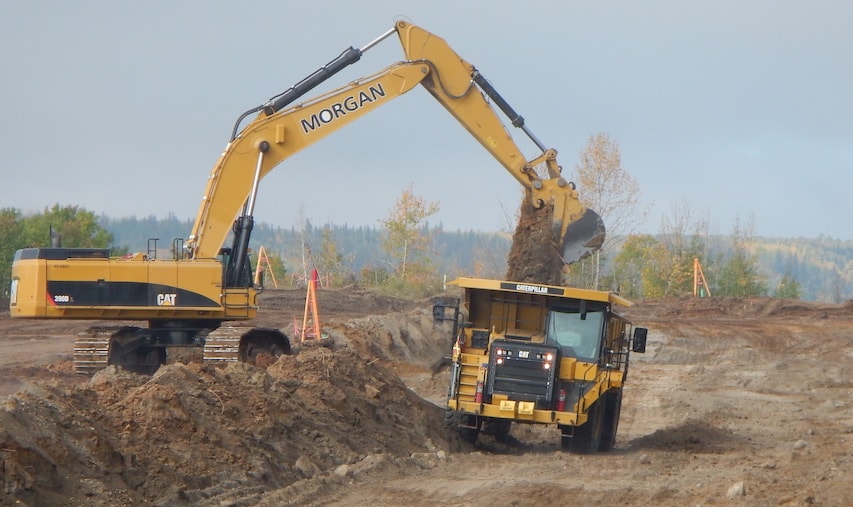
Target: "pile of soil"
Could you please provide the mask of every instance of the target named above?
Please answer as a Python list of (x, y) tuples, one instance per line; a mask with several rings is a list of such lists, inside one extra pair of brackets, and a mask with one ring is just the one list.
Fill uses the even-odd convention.
[(89, 498), (92, 505), (111, 505), (141, 502), (165, 505), (188, 504), (194, 505), (258, 499), (265, 492), (320, 475), (342, 479), (356, 470), (368, 468), (376, 456), (407, 457), (414, 452), (433, 452), (450, 447), (441, 423), (443, 411), (410, 392), (399, 378), (381, 365), (371, 364), (352, 349), (330, 350), (320, 347), (284, 357), (266, 370), (238, 363), (221, 368), (198, 364), (164, 365), (153, 377), (143, 377), (110, 367), (96, 374), (86, 385), (70, 386), (57, 383), (35, 384), (5, 399), (0, 414), (0, 443), (4, 493), (33, 505), (60, 504), (67, 498)]
[(848, 301), (842, 304), (818, 303), (767, 297), (718, 297), (712, 298), (673, 297), (669, 298), (651, 299), (637, 301), (635, 306), (625, 312), (629, 314), (637, 315), (645, 320), (666, 321), (674, 322), (681, 319), (759, 319), (772, 318), (777, 319), (822, 318), (844, 318), (853, 314), (853, 301)]
[[(284, 356), (266, 368), (237, 363), (222, 367), (197, 363), (164, 365), (150, 378), (110, 367), (89, 378), (73, 375), (70, 354), (53, 358), (49, 366), (6, 367), (5, 375), (23, 377), (14, 394), (3, 398), (0, 414), (0, 504), (11, 501), (35, 505), (61, 505), (71, 498), (89, 505), (209, 505), (254, 504), (274, 490), (279, 494), (292, 486), (303, 492), (330, 483), (343, 483), (360, 474), (386, 468), (416, 467), (461, 445), (443, 426), (443, 409), (410, 391), (398, 375), (414, 366), (424, 371), (443, 354), (449, 339), (449, 326), (434, 326), (427, 302), (407, 301), (376, 295), (355, 286), (331, 291), (318, 291), (325, 340), (294, 341), (295, 355)], [(262, 294), (260, 317), (252, 324), (280, 328), (291, 336), (294, 321), (302, 322), (305, 291), (274, 291)], [(31, 326), (37, 335), (48, 326), (63, 326), (58, 322), (9, 320), (7, 313), (1, 320), (14, 335)], [(287, 498), (303, 498), (291, 490)], [(70, 350), (73, 334), (65, 338)]]

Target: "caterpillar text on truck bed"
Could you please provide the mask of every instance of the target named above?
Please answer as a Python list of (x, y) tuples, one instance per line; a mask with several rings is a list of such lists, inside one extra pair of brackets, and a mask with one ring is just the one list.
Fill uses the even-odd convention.
[(615, 306), (631, 306), (630, 302), (614, 293), (556, 286), (461, 277), (453, 282), (464, 290), (463, 300), (442, 300), (433, 309), (435, 319), (454, 321), (450, 385), (446, 410), (448, 425), (456, 428), (464, 439), (473, 443), (481, 431), (503, 441), (508, 436), (513, 422), (555, 425), (562, 430), (561, 447), (574, 452), (585, 453), (611, 450), (614, 444), (621, 408), (623, 386), (627, 378), (630, 352), (645, 352), (647, 329), (636, 327), (617, 313)]
[[(13, 262), (10, 311), (12, 318), (85, 319), (147, 322), (147, 327), (106, 327), (81, 338), (75, 346), (75, 370), (87, 374), (113, 363), (143, 373), (155, 371), (174, 347), (202, 347), (205, 360), (252, 362), (261, 353), (275, 356), (290, 351), (289, 340), (280, 330), (225, 326), (225, 322), (246, 321), (256, 317), (259, 286), (254, 286), (250, 268), (249, 247), (260, 180), (285, 159), (421, 84), (525, 189), (534, 207), (552, 206), (554, 245), (559, 245), (565, 262), (573, 262), (599, 249), (605, 232), (599, 215), (581, 205), (573, 184), (563, 179), (554, 149), (548, 149), (529, 131), (524, 122), (475, 67), (461, 58), (441, 38), (402, 20), (391, 29), (361, 49), (348, 48), (341, 55), (276, 97), (242, 114), (236, 121), (230, 140), (210, 174), (192, 230), (187, 240), (177, 239), (172, 242), (172, 258), (157, 258), (156, 250), (113, 259), (107, 249), (61, 248), (30, 248), (17, 251)], [(301, 102), (296, 100), (360, 58), (364, 52), (396, 32), (406, 58), (375, 74)], [(495, 105), (534, 142), (540, 153), (528, 161), (491, 105)], [(223, 247), (231, 235), (231, 246)], [(255, 115), (242, 129), (241, 124)]]

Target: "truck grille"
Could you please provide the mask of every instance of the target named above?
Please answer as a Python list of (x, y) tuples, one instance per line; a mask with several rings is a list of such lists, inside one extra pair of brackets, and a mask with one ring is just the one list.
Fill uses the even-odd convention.
[(486, 394), (490, 396), (496, 394), (506, 395), (510, 400), (535, 402), (537, 408), (550, 408), (552, 404), (555, 373), (558, 362), (557, 348), (538, 344), (522, 343), (505, 340), (495, 340), (492, 344), (490, 352), (488, 377)]

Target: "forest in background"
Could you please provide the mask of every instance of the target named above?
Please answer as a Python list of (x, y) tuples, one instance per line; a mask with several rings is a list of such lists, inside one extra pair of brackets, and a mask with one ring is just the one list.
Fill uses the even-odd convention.
[[(378, 227), (325, 224), (317, 227), (307, 219), (301, 228), (284, 228), (262, 223), (255, 224), (251, 249), (257, 253), (262, 245), (266, 252), (282, 259), (284, 274), (278, 284), (288, 286), (301, 283), (311, 268), (323, 265), (319, 257), (327, 253), (331, 241), (338, 268), (346, 272), (345, 280), (356, 281), (390, 268), (391, 260), (381, 246), (385, 229)], [(768, 295), (775, 296), (783, 280), (794, 280), (799, 288), (799, 298), (810, 301), (841, 302), (853, 298), (853, 241), (821, 237), (814, 238), (749, 238), (749, 249)], [(503, 278), (511, 239), (508, 233), (492, 233), (472, 231), (445, 231), (442, 226), (424, 225), (423, 233), (430, 238), (429, 252), (438, 275), (449, 280), (459, 276)], [(149, 238), (158, 238), (157, 246), (166, 256), (173, 238), (185, 238), (193, 225), (191, 220), (180, 220), (173, 216), (161, 219), (151, 216), (144, 218), (111, 218), (103, 215), (98, 218), (99, 224), (113, 235), (113, 246), (128, 251), (147, 251)], [(725, 276), (718, 268), (733, 247), (730, 236), (705, 236), (700, 260), (714, 296), (715, 276)], [(602, 289), (614, 289), (622, 284), (613, 274), (612, 263), (623, 251), (618, 246), (602, 259)], [(682, 288), (680, 293), (669, 295), (687, 295)]]
[[(591, 256), (562, 269), (561, 284), (582, 288), (616, 291), (630, 299), (677, 297), (694, 294), (729, 297), (761, 296), (838, 303), (853, 298), (853, 241), (820, 236), (816, 238), (759, 238), (752, 217), (736, 217), (729, 235), (711, 234), (711, 212), (695, 209), (687, 198), (676, 198), (662, 215), (658, 234), (640, 234), (652, 205), (640, 202), (640, 184), (622, 165), (618, 143), (605, 132), (591, 135), (575, 167), (580, 205), (597, 212), (607, 226), (607, 237), (600, 249)], [(323, 283), (339, 286), (356, 282), (398, 297), (421, 297), (437, 293), (445, 282), (459, 276), (504, 278), (511, 239), (510, 232), (446, 231), (442, 225), (433, 226), (427, 221), (441, 206), (416, 194), (411, 183), (402, 193), (388, 213), (375, 227), (327, 224), (318, 227), (307, 220), (289, 229), (262, 223), (255, 224), (250, 246), (254, 267), (263, 264), (265, 281), (280, 287), (303, 286), (312, 269), (318, 269)], [(61, 236), (63, 246), (110, 248), (114, 257), (138, 251), (160, 259), (172, 258), (173, 239), (186, 239), (193, 222), (174, 217), (114, 218), (93, 213), (78, 206), (56, 204), (40, 213), (25, 215), (16, 208), (0, 208), (0, 286), (0, 298), (10, 290), (12, 257), (18, 248), (49, 245), (51, 236)]]

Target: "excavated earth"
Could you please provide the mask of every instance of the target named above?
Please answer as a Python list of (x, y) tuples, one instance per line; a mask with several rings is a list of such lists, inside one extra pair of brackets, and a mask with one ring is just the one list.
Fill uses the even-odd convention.
[[(240, 364), (218, 367), (190, 362), (165, 365), (151, 378), (109, 368), (91, 377), (74, 376), (70, 359), (75, 336), (94, 322), (20, 321), (0, 313), (0, 505), (159, 505), (246, 506), (310, 505), (517, 506), (550, 504), (691, 505), (853, 505), (853, 303), (830, 305), (768, 299), (674, 299), (642, 301), (624, 312), (650, 330), (647, 353), (632, 355), (616, 449), (606, 454), (579, 456), (560, 451), (556, 428), (514, 427), (510, 442), (498, 443), (484, 435), (475, 447), (459, 442), (443, 428), (443, 401), (449, 376), (446, 369), (433, 370), (450, 347), (449, 324), (433, 325), (429, 300), (411, 302), (378, 296), (357, 287), (318, 290), (322, 328), (329, 335), (325, 344), (297, 343), (297, 352), (264, 368)], [(280, 328), (290, 337), (303, 316), (305, 291), (275, 290), (262, 294), (262, 311), (255, 325)]]
[(518, 212), (518, 219), (507, 261), (507, 271), (504, 279), (521, 282), (528, 282), (551, 285), (561, 285), (564, 263), (560, 255), (560, 250), (554, 240), (552, 230), (554, 208), (550, 204), (535, 209), (530, 202), (529, 196), (526, 196), (521, 205)]

